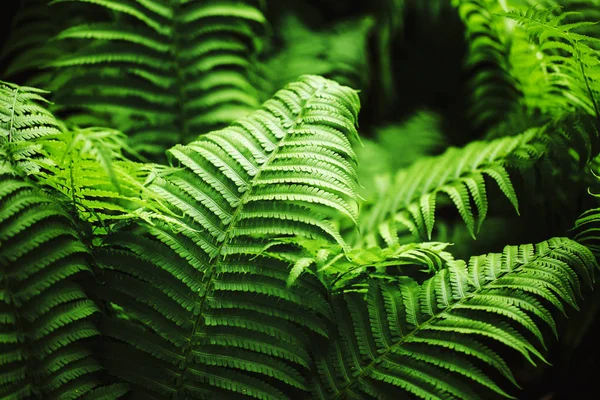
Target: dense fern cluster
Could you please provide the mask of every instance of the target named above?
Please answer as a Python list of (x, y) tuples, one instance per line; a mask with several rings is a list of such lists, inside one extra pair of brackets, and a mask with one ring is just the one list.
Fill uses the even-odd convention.
[[(381, 1), (354, 9), (342, 2), (246, 0), (27, 0), (15, 18), (3, 51), (3, 80), (0, 84), (0, 399), (413, 399), (488, 399), (521, 397), (519, 390), (534, 391), (531, 376), (548, 373), (543, 364), (554, 362), (563, 345), (573, 349), (594, 319), (599, 230), (600, 64), (596, 1), (549, 0), (537, 5), (525, 0)], [(565, 315), (581, 316), (567, 325)]]

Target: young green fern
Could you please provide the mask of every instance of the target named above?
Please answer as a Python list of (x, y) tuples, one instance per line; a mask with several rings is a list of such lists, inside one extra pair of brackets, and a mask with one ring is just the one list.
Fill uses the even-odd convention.
[[(600, 39), (578, 33), (576, 31), (593, 25), (597, 22), (583, 21), (572, 23), (562, 23), (565, 19), (577, 13), (567, 12), (554, 15), (556, 8), (540, 9), (533, 7), (525, 11), (514, 10), (501, 15), (516, 21), (527, 32), (528, 36), (536, 39), (537, 43), (532, 47), (531, 43), (517, 41), (515, 46), (522, 59), (527, 62), (526, 54), (537, 59), (533, 64), (534, 68), (521, 68), (524, 64), (515, 63), (515, 70), (521, 81), (526, 100), (531, 108), (540, 108), (544, 111), (554, 112), (562, 110), (580, 109), (600, 119), (599, 99), (600, 95), (600, 60), (596, 51), (589, 44), (600, 44)], [(521, 71), (528, 71), (524, 75)]]
[(472, 122), (474, 130), (478, 133), (484, 132), (500, 123), (516, 110), (520, 95), (510, 71), (510, 66), (508, 56), (508, 45), (502, 40), (497, 23), (492, 13), (494, 8), (498, 6), (495, 1), (485, 0), (455, 0), (455, 4), (466, 29), (466, 37), (469, 44), (469, 50), (466, 61), (466, 68), (470, 76), (467, 88), (469, 92), (470, 102), (468, 110), (468, 117)]
[(323, 400), (357, 398), (488, 399), (495, 395), (510, 397), (488, 371), (494, 370), (506, 380), (516, 384), (513, 374), (503, 359), (489, 343), (494, 342), (512, 349), (534, 364), (534, 358), (544, 359), (538, 345), (544, 346), (540, 321), (556, 333), (556, 325), (548, 307), (564, 311), (564, 303), (576, 307), (576, 301), (580, 294), (580, 280), (591, 287), (598, 264), (587, 248), (568, 239), (557, 238), (535, 245), (507, 246), (501, 254), (494, 253), (470, 258), (468, 264), (457, 260), (420, 285), (408, 277), (401, 277), (395, 282), (389, 283), (369, 278), (366, 293), (349, 293), (337, 295), (333, 300), (338, 332), (331, 342), (328, 353), (316, 355), (317, 378), (313, 381), (314, 398)]
[(359, 103), (356, 92), (320, 77), (307, 76), (278, 92), (257, 111), (223, 130), (210, 133), (193, 143), (173, 147), (168, 153), (176, 167), (157, 175), (149, 188), (171, 205), (174, 213), (183, 216), (175, 223), (151, 218), (109, 235), (95, 256), (104, 271), (105, 285), (99, 288), (99, 294), (108, 301), (122, 307), (127, 318), (112, 318), (105, 321), (103, 331), (111, 340), (106, 343), (104, 358), (111, 372), (132, 384), (136, 392), (149, 398), (181, 397), (188, 398), (238, 398), (281, 399), (301, 397), (308, 390), (306, 378), (311, 366), (309, 349), (313, 344), (309, 337), (327, 338), (327, 323), (332, 315), (325, 287), (312, 275), (304, 274), (290, 288), (286, 287), (290, 270), (288, 265), (263, 251), (281, 236), (319, 238), (345, 246), (340, 236), (314, 206), (337, 210), (352, 219), (357, 218), (352, 195), (355, 191), (354, 155), (348, 138), (356, 136), (355, 126)]

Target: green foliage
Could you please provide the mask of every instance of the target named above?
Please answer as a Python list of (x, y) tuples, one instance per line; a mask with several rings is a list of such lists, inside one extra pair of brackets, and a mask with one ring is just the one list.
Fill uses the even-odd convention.
[(47, 100), (43, 96), (46, 92), (34, 88), (18, 86), (0, 81), (0, 162), (8, 162), (21, 172), (28, 174), (39, 172), (41, 165), (51, 162), (44, 156), (42, 148), (37, 139), (49, 136), (55, 136), (61, 133), (61, 127), (59, 123), (49, 111), (44, 106)]
[(86, 294), (79, 283), (80, 275), (90, 272), (88, 248), (82, 243), (72, 220), (53, 197), (42, 192), (33, 185), (16, 176), (15, 171), (5, 165), (0, 165), (0, 377), (0, 397), (4, 399), (116, 399), (128, 391), (127, 385), (117, 384), (109, 388), (104, 387), (107, 381), (102, 367), (95, 358), (93, 348), (99, 333), (93, 322), (94, 315), (99, 311), (97, 306)]
[[(600, 43), (599, 38), (577, 33), (577, 30), (594, 25), (596, 22), (586, 21), (565, 24), (561, 22), (570, 16), (574, 12), (564, 12), (554, 16), (554, 9), (539, 9), (533, 7), (525, 11), (511, 11), (503, 15), (518, 22), (526, 31), (529, 37), (536, 39), (537, 43), (533, 47), (535, 51), (530, 51), (530, 56), (539, 59), (533, 65), (533, 70), (525, 68), (528, 74), (520, 79), (525, 82), (523, 90), (531, 101), (531, 106), (538, 107), (545, 111), (550, 111), (554, 108), (561, 108), (582, 109), (589, 114), (600, 117), (597, 98), (600, 93), (600, 77), (598, 73), (599, 61), (596, 51), (587, 43)], [(528, 43), (520, 46), (532, 46)], [(518, 63), (515, 70), (519, 71)]]
[[(354, 7), (338, 2), (279, 0), (33, 0), (24, 3), (3, 53), (5, 76), (53, 91), (0, 82), (0, 398), (13, 399), (168, 399), (482, 399), (530, 397), (531, 376), (544, 373), (563, 345), (573, 351), (573, 330), (586, 332), (597, 304), (589, 295), (598, 266), (600, 205), (589, 193), (599, 193), (599, 38), (592, 1), (544, 1), (545, 10), (529, 1), (455, 0), (379, 0)], [(581, 306), (583, 312), (565, 328), (564, 314)]]
[(283, 50), (268, 58), (265, 63), (266, 75), (271, 80), (274, 91), (304, 74), (320, 75), (351, 87), (364, 90), (368, 88), (369, 67), (367, 39), (373, 24), (373, 19), (368, 17), (341, 22), (323, 31), (314, 32), (305, 26), (292, 15), (288, 15), (280, 22), (282, 34)]
[(516, 88), (514, 80), (510, 73), (507, 44), (502, 41), (497, 24), (492, 14), (497, 5), (495, 1), (483, 0), (456, 0), (458, 11), (465, 24), (469, 49), (465, 63), (470, 76), (467, 87), (469, 91), (470, 102), (468, 116), (472, 120), (473, 128), (480, 132), (491, 128), (503, 121), (506, 115), (515, 112), (520, 95)]
[(532, 364), (535, 357), (544, 361), (538, 345), (545, 346), (540, 325), (545, 324), (556, 333), (555, 322), (549, 311), (549, 305), (564, 312), (564, 303), (575, 307), (575, 299), (580, 296), (580, 280), (591, 286), (597, 265), (590, 251), (583, 246), (567, 239), (556, 238), (536, 245), (508, 246), (501, 252), (473, 257), (467, 262), (456, 260), (421, 285), (407, 277), (400, 277), (396, 282), (384, 283), (371, 278), (365, 294), (349, 293), (336, 296), (333, 301), (339, 334), (331, 341), (328, 353), (317, 358), (316, 364), (319, 375), (313, 390), (316, 399), (371, 398), (405, 398), (407, 392), (415, 397), (427, 399), (450, 398), (473, 399), (488, 399), (494, 393), (509, 397), (487, 371), (494, 370), (506, 380), (516, 384), (512, 373), (505, 362), (489, 343), (496, 342), (521, 354)]
[(198, 135), (233, 121), (247, 114), (259, 105), (258, 94), (252, 85), (254, 71), (251, 62), (261, 47), (260, 33), (265, 22), (257, 1), (233, 2), (209, 1), (181, 1), (165, 2), (154, 0), (140, 2), (91, 0), (56, 0), (54, 7), (60, 7), (60, 3), (76, 1), (93, 4), (96, 11), (106, 11), (107, 18), (95, 18), (65, 29), (56, 36), (55, 40), (76, 42), (75, 50), (50, 61), (46, 67), (61, 70), (62, 83), (54, 98), (61, 112), (83, 109), (90, 116), (78, 115), (73, 122), (84, 125), (97, 124), (100, 119), (127, 133), (133, 148), (155, 158), (175, 143), (192, 140)]
[(357, 211), (352, 207), (355, 179), (352, 165), (354, 156), (348, 138), (357, 135), (354, 126), (359, 104), (356, 92), (321, 78), (308, 76), (278, 92), (257, 111), (226, 129), (211, 133), (188, 145), (174, 147), (168, 153), (176, 167), (156, 177), (149, 188), (160, 196), (181, 217), (176, 225), (152, 219), (138, 227), (127, 227), (109, 236), (95, 255), (105, 272), (106, 283), (101, 287), (102, 297), (124, 309), (129, 320), (113, 318), (104, 322), (105, 333), (114, 340), (105, 347), (105, 355), (110, 371), (135, 385), (136, 391), (150, 397), (182, 396), (186, 398), (226, 397), (240, 395), (264, 399), (294, 398), (293, 393), (307, 389), (305, 376), (310, 367), (308, 334), (327, 336), (324, 320), (331, 316), (325, 289), (314, 276), (300, 279), (290, 288), (286, 289), (288, 270), (285, 263), (260, 253), (275, 237), (294, 235), (343, 243), (339, 235), (312, 205), (316, 204), (336, 210), (354, 219)]

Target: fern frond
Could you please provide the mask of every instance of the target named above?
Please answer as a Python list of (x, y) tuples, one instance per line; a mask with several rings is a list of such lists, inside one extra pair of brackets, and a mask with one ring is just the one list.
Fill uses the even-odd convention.
[[(557, 238), (535, 245), (507, 246), (501, 254), (489, 254), (470, 258), (468, 263), (455, 261), (421, 285), (406, 277), (390, 284), (371, 278), (366, 294), (348, 293), (336, 296), (334, 304), (339, 333), (332, 341), (327, 355), (317, 355), (318, 378), (314, 382), (314, 397), (320, 399), (372, 398), (485, 399), (495, 395), (512, 397), (500, 387), (507, 381), (516, 384), (513, 374), (502, 357), (498, 354), (496, 345), (510, 348), (533, 363), (535, 358), (544, 360), (539, 348), (544, 345), (541, 325), (547, 325), (555, 332), (555, 324), (548, 307), (564, 311), (564, 304), (575, 305), (579, 292), (580, 280), (591, 286), (598, 265), (587, 248), (568, 239)], [(502, 378), (493, 380), (488, 372), (493, 370)]]
[[(105, 383), (109, 383), (104, 376), (103, 368), (94, 358), (91, 340), (99, 337), (99, 333), (93, 323), (93, 318), (99, 310), (94, 302), (89, 299), (75, 278), (90, 272), (88, 249), (81, 241), (71, 219), (54, 199), (23, 180), (15, 176), (15, 171), (6, 165), (0, 165), (0, 328), (0, 397), (7, 399), (29, 399), (33, 398), (62, 399), (94, 398), (92, 394), (102, 391)], [(127, 385), (114, 385), (104, 396), (105, 399), (117, 399), (128, 391)]]
[(260, 36), (265, 20), (257, 1), (176, 1), (168, 3), (157, 0), (150, 0), (142, 2), (93, 0), (57, 0), (53, 3), (73, 2), (92, 3), (87, 7), (111, 11), (116, 16), (112, 19), (102, 19), (71, 27), (58, 34), (57, 40), (75, 42), (80, 50), (50, 62), (49, 67), (69, 72), (70, 76), (57, 92), (55, 100), (62, 110), (85, 109), (93, 115), (102, 116), (131, 137), (130, 145), (138, 151), (155, 157), (174, 144), (191, 141), (200, 134), (223, 126), (247, 114), (259, 106), (258, 93), (253, 87), (254, 59), (261, 46)]
[(535, 147), (535, 131), (533, 130), (519, 136), (497, 139), (490, 142), (473, 142), (463, 148), (449, 148), (444, 154), (434, 157), (422, 158), (409, 167), (398, 172), (390, 182), (380, 201), (375, 203), (368, 211), (361, 214), (361, 231), (365, 234), (388, 231), (392, 233), (384, 236), (390, 244), (396, 242), (397, 226), (406, 226), (415, 236), (425, 240), (431, 237), (435, 220), (435, 213), (438, 194), (445, 193), (452, 202), (465, 222), (471, 235), (475, 235), (487, 215), (488, 205), (486, 177), (494, 181), (518, 212), (518, 203), (511, 179), (506, 168), (511, 165), (511, 159), (518, 166), (532, 165), (543, 153)]
[(288, 289), (290, 268), (288, 263), (269, 255), (264, 249), (286, 237), (319, 238), (346, 246), (337, 232), (318, 210), (325, 208), (356, 217), (355, 200), (344, 195), (355, 187), (354, 158), (348, 137), (356, 136), (355, 125), (359, 102), (355, 91), (319, 77), (307, 76), (278, 92), (257, 111), (227, 128), (202, 136), (197, 142), (172, 148), (168, 153), (175, 167), (156, 177), (148, 188), (161, 196), (179, 218), (175, 221), (153, 218), (110, 235), (95, 256), (105, 271), (106, 285), (99, 290), (106, 300), (123, 308), (126, 318), (106, 320), (104, 332), (113, 339), (106, 347), (106, 356), (111, 372), (132, 383), (138, 392), (153, 398), (175, 395), (191, 398), (247, 397), (265, 399), (297, 398), (307, 389), (305, 377), (310, 365), (308, 334), (327, 337), (326, 321), (332, 316), (324, 285), (314, 275), (302, 273)]
[(488, 181), (492, 180), (519, 213), (518, 201), (510, 171), (529, 171), (537, 169), (543, 180), (550, 180), (553, 166), (569, 169), (573, 163), (577, 172), (599, 152), (598, 132), (595, 122), (588, 117), (575, 114), (538, 128), (532, 128), (519, 135), (487, 141), (473, 142), (463, 148), (449, 148), (444, 154), (434, 157), (422, 158), (409, 167), (401, 170), (384, 184), (381, 199), (364, 208), (360, 216), (360, 227), (366, 242), (378, 242), (371, 236), (382, 237), (389, 245), (398, 242), (397, 234), (407, 229), (420, 240), (431, 240), (440, 193), (444, 193), (454, 206), (465, 223), (472, 238), (479, 230), (488, 213), (489, 206), (487, 193), (490, 188)]
[(516, 52), (522, 61), (516, 59), (515, 70), (521, 81), (526, 98), (531, 95), (529, 103), (534, 107), (539, 107), (543, 111), (580, 109), (599, 118), (600, 114), (598, 106), (600, 97), (600, 60), (596, 51), (589, 44), (600, 44), (600, 38), (577, 33), (577, 30), (593, 25), (597, 22), (583, 21), (564, 24), (564, 20), (571, 16), (573, 12), (565, 12), (555, 15), (555, 8), (539, 9), (535, 6), (525, 11), (515, 10), (501, 14), (515, 21), (523, 28), (529, 37), (536, 39), (537, 43), (533, 46), (527, 41), (519, 41), (520, 36), (516, 34)]
[(466, 37), (469, 45), (469, 49), (466, 62), (466, 68), (470, 75), (468, 87), (470, 103), (467, 116), (472, 123), (476, 132), (483, 132), (506, 120), (507, 116), (513, 113), (518, 105), (520, 95), (510, 71), (511, 70), (508, 57), (508, 46), (502, 39), (492, 13), (498, 2), (485, 0), (461, 0), (456, 2), (458, 12), (466, 27)]
[(38, 139), (56, 136), (62, 132), (62, 126), (47, 109), (45, 96), (47, 92), (34, 88), (20, 86), (5, 82), (0, 82), (0, 146), (1, 158), (23, 173), (30, 174), (39, 172), (41, 167), (50, 165), (51, 161), (46, 157)]

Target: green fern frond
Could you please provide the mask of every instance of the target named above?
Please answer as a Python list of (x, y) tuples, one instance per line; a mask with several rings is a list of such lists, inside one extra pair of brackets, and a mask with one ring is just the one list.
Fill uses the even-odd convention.
[(110, 225), (116, 221), (130, 217), (131, 212), (141, 207), (149, 207), (151, 201), (155, 211), (169, 212), (144, 185), (148, 172), (148, 167), (128, 160), (123, 153), (135, 154), (126, 144), (122, 133), (109, 129), (93, 128), (68, 130), (47, 110), (46, 92), (36, 89), (3, 82), (0, 87), (0, 130), (0, 161), (12, 166), (22, 174), (28, 174), (42, 186), (62, 194), (64, 202), (69, 202), (82, 221), (90, 223), (97, 233), (105, 233)]
[[(334, 305), (338, 326), (338, 334), (330, 344), (328, 353), (317, 357), (318, 378), (314, 383), (313, 395), (318, 399), (416, 398), (431, 399), (485, 399), (495, 395), (512, 397), (501, 388), (502, 381), (516, 383), (511, 371), (492, 343), (510, 348), (533, 363), (535, 358), (544, 359), (538, 348), (544, 344), (541, 326), (546, 325), (556, 333), (555, 323), (548, 306), (564, 312), (564, 303), (575, 307), (580, 290), (580, 280), (591, 286), (598, 265), (588, 249), (568, 239), (556, 238), (536, 245), (507, 246), (502, 253), (472, 257), (469, 262), (455, 261), (421, 285), (406, 276), (390, 284), (371, 278), (366, 294), (351, 293), (335, 296)], [(501, 379), (491, 379), (489, 371), (496, 371)]]
[(308, 334), (327, 337), (326, 322), (332, 315), (323, 283), (312, 274), (301, 274), (289, 288), (290, 264), (264, 252), (265, 247), (286, 237), (319, 238), (346, 246), (338, 233), (318, 210), (323, 207), (356, 218), (355, 201), (344, 193), (353, 193), (355, 184), (354, 157), (348, 138), (356, 136), (355, 126), (359, 100), (355, 91), (319, 77), (307, 76), (278, 92), (257, 111), (227, 128), (202, 136), (197, 142), (172, 148), (168, 154), (176, 167), (156, 177), (149, 187), (171, 206), (174, 214), (183, 215), (176, 224), (157, 219), (126, 228), (109, 236), (95, 256), (105, 271), (106, 284), (99, 291), (107, 301), (122, 307), (127, 318), (115, 318), (105, 321), (104, 332), (113, 339), (106, 347), (106, 358), (111, 372), (133, 384), (138, 392), (153, 398), (178, 395), (188, 398), (211, 398), (246, 397), (264, 399), (298, 398), (307, 389), (305, 377), (310, 365)]
[(47, 92), (34, 88), (20, 86), (0, 81), (0, 155), (2, 159), (12, 165), (22, 173), (31, 174), (39, 172), (42, 165), (47, 166), (52, 162), (46, 157), (38, 138), (54, 137), (62, 132), (62, 126), (46, 108), (47, 101), (44, 97)]
[(443, 155), (420, 159), (408, 168), (401, 170), (394, 176), (381, 200), (361, 215), (361, 231), (367, 235), (378, 231), (389, 244), (396, 243), (397, 227), (404, 225), (417, 237), (426, 240), (431, 237), (435, 220), (435, 213), (438, 194), (445, 193), (450, 199), (465, 222), (471, 235), (475, 235), (487, 215), (488, 205), (486, 177), (494, 181), (518, 212), (518, 203), (511, 179), (506, 167), (511, 165), (511, 158), (520, 167), (533, 164), (542, 154), (534, 145), (536, 132), (533, 130), (516, 137), (501, 138), (490, 142), (473, 142), (463, 148), (450, 148)]
[(64, 200), (76, 211), (80, 219), (91, 225), (94, 234), (105, 234), (115, 222), (129, 219), (136, 210), (146, 207), (153, 208), (153, 212), (158, 212), (168, 215), (169, 211), (160, 201), (159, 197), (147, 188), (143, 182), (148, 178), (150, 166), (128, 160), (123, 153), (135, 154), (125, 143), (126, 138), (121, 132), (103, 128), (85, 128), (87, 129), (68, 130), (48, 141), (43, 142), (44, 150), (53, 163), (36, 177), (40, 184), (53, 189), (63, 195)]
[[(91, 340), (99, 337), (99, 333), (92, 320), (99, 310), (94, 302), (89, 299), (75, 278), (90, 272), (88, 249), (80, 240), (71, 219), (54, 199), (23, 180), (15, 176), (15, 171), (6, 165), (0, 165), (0, 331), (0, 397), (4, 399), (72, 399), (95, 398), (93, 393), (100, 393), (107, 382), (102, 366), (94, 359)], [(127, 386), (120, 384), (111, 387), (101, 398), (116, 399), (128, 392)]]
[(444, 154), (434, 157), (422, 158), (409, 167), (402, 170), (382, 185), (385, 189), (377, 202), (368, 205), (360, 214), (360, 229), (367, 243), (378, 242), (373, 236), (382, 238), (388, 245), (398, 242), (398, 233), (406, 229), (421, 240), (431, 240), (439, 194), (444, 193), (450, 200), (465, 223), (471, 236), (475, 237), (488, 213), (489, 206), (487, 193), (490, 187), (488, 181), (492, 180), (519, 213), (518, 200), (509, 171), (514, 170), (523, 172), (538, 169), (543, 180), (550, 180), (555, 165), (568, 169), (571, 164), (577, 165), (574, 170), (578, 171), (597, 155), (599, 150), (598, 131), (595, 122), (588, 117), (575, 114), (538, 128), (533, 128), (519, 135), (489, 141), (473, 142), (463, 148), (449, 148)]
[(469, 49), (465, 65), (470, 76), (467, 88), (469, 92), (470, 102), (467, 116), (472, 123), (476, 132), (483, 132), (506, 120), (507, 116), (513, 113), (517, 108), (520, 96), (512, 76), (508, 56), (508, 45), (503, 41), (493, 14), (494, 8), (498, 6), (497, 2), (486, 0), (460, 0), (455, 2), (459, 13), (465, 25), (467, 41), (469, 45)]
[(533, 46), (528, 42), (519, 42), (520, 36), (515, 34), (517, 54), (530, 66), (516, 60), (515, 70), (520, 76), (525, 96), (531, 96), (530, 104), (535, 107), (540, 107), (542, 111), (582, 109), (589, 114), (600, 117), (599, 101), (600, 97), (600, 60), (597, 53), (589, 44), (600, 44), (600, 39), (576, 32), (578, 30), (596, 24), (596, 22), (584, 21), (566, 23), (562, 22), (572, 15), (572, 12), (565, 12), (555, 15), (556, 8), (540, 9), (533, 7), (525, 11), (513, 10), (502, 15), (515, 21), (524, 29), (529, 37), (535, 38), (537, 43)]
[(57, 36), (58, 41), (74, 41), (80, 50), (50, 62), (48, 66), (70, 74), (54, 98), (61, 110), (86, 109), (94, 115), (102, 116), (131, 137), (130, 145), (137, 151), (157, 157), (173, 144), (190, 141), (209, 130), (221, 127), (247, 114), (259, 106), (257, 90), (253, 88), (254, 59), (261, 46), (260, 35), (264, 28), (265, 20), (257, 1), (175, 1), (167, 3), (157, 0), (139, 2), (95, 0), (57, 0), (53, 3), (76, 2), (91, 3), (89, 7), (111, 11), (115, 17), (70, 27)]

